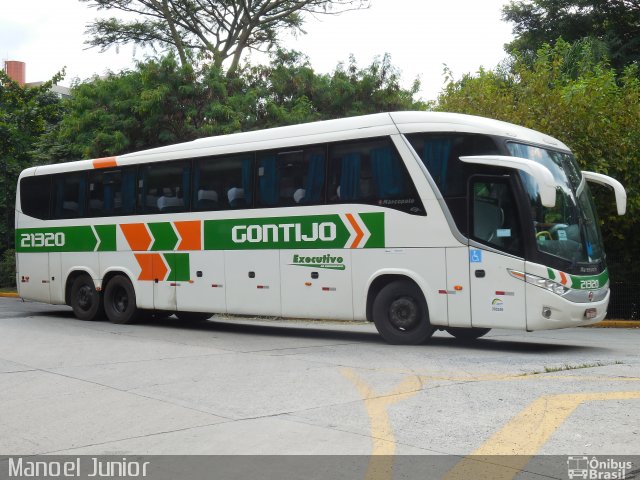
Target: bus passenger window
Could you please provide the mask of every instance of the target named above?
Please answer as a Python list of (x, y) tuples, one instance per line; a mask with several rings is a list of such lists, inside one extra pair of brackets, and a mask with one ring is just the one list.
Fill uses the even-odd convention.
[(28, 216), (40, 219), (48, 219), (50, 214), (49, 209), (50, 205), (51, 185), (51, 175), (41, 175), (39, 176), (23, 177), (20, 181), (20, 200), (22, 212)]
[(257, 159), (257, 198), (259, 206), (289, 206), (318, 204), (324, 201), (325, 153), (323, 148), (314, 147), (287, 151), (259, 153)]
[(193, 209), (199, 211), (209, 211), (244, 208), (251, 207), (253, 154), (243, 154), (231, 157), (205, 158), (197, 160), (194, 164), (193, 189)]
[(75, 172), (67, 174), (54, 176), (54, 203), (54, 218), (78, 218), (84, 216), (86, 211), (87, 187), (86, 172)]
[(328, 202), (339, 203), (348, 203), (353, 202), (374, 204), (396, 209), (415, 214), (424, 214), (424, 210), (412, 181), (400, 156), (389, 139), (376, 139), (363, 142), (354, 142), (331, 145), (330, 151), (328, 193)]
[(188, 211), (190, 202), (190, 163), (186, 161), (164, 162), (154, 163), (141, 167), (141, 174), (139, 182), (139, 213), (171, 213)]
[(123, 170), (107, 171), (97, 170), (89, 172), (89, 202), (88, 206), (89, 212), (89, 216), (103, 216), (126, 215), (135, 213), (135, 169), (130, 168)]

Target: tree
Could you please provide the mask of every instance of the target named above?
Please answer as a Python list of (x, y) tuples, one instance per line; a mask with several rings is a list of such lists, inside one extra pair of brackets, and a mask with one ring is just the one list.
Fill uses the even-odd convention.
[(134, 70), (110, 74), (104, 78), (96, 78), (74, 86), (68, 105), (68, 111), (61, 123), (38, 146), (38, 160), (44, 162), (65, 161), (114, 155), (190, 140), (200, 137), (236, 131), (240, 127), (239, 119), (243, 112), (234, 112), (228, 104), (227, 87), (236, 83), (234, 79), (227, 80), (218, 69), (208, 66), (202, 67), (196, 74), (190, 66), (180, 66), (172, 55), (158, 60), (154, 59), (139, 63)]
[(72, 88), (72, 96), (67, 105), (68, 112), (58, 126), (38, 144), (37, 161), (45, 163), (115, 155), (209, 136), (382, 111), (420, 109), (425, 105), (412, 99), (419, 89), (417, 81), (409, 90), (400, 86), (400, 75), (387, 55), (365, 68), (359, 69), (354, 58), (346, 67), (341, 65), (330, 75), (317, 74), (303, 55), (297, 52), (276, 50), (269, 65), (245, 66), (233, 77), (226, 77), (219, 68), (205, 64), (195, 68), (180, 65), (174, 55), (138, 63), (136, 68), (78, 84)]
[(0, 252), (13, 244), (13, 217), (16, 182), (21, 171), (32, 165), (32, 151), (40, 138), (49, 131), (61, 120), (64, 110), (63, 104), (57, 95), (50, 91), (52, 85), (63, 79), (63, 73), (56, 74), (50, 81), (35, 87), (25, 87), (10, 79), (4, 72), (0, 70), (0, 230)]
[(627, 214), (623, 217), (617, 216), (611, 192), (594, 187), (607, 250), (617, 279), (637, 279), (640, 269), (636, 260), (640, 255), (640, 239), (637, 234), (640, 230), (640, 122), (640, 78), (637, 64), (627, 67), (620, 75), (605, 62), (595, 61), (586, 50), (580, 55), (576, 54), (576, 47), (559, 40), (554, 47), (547, 45), (538, 51), (533, 63), (515, 57), (509, 68), (482, 70), (476, 75), (465, 74), (460, 80), (450, 80), (439, 97), (437, 109), (441, 110), (479, 115), (511, 122), (544, 132), (562, 140), (572, 149), (582, 169), (608, 174), (622, 182), (628, 193)]
[(175, 49), (183, 66), (188, 64), (189, 50), (210, 56), (216, 68), (221, 68), (224, 61), (231, 58), (228, 74), (235, 74), (242, 55), (248, 49), (256, 49), (278, 45), (280, 33), (284, 30), (301, 32), (305, 14), (333, 14), (368, 6), (369, 0), (81, 0), (100, 10), (112, 10), (136, 15), (131, 21), (116, 18), (98, 19), (88, 26), (87, 33), (93, 37), (87, 42), (90, 46), (105, 49), (113, 45), (132, 43), (142, 45), (159, 46), (166, 49)]
[(516, 38), (510, 43), (506, 45), (507, 51), (525, 53), (535, 56), (535, 52), (545, 43), (553, 44), (559, 37), (570, 43), (587, 37), (599, 40), (607, 52), (613, 66), (619, 70), (634, 62), (640, 62), (640, 0), (512, 0), (503, 9), (503, 19), (514, 24), (513, 32)]

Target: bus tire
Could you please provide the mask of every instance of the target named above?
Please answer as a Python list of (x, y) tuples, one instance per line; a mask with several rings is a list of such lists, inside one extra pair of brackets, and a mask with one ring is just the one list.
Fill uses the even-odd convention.
[(136, 300), (135, 291), (131, 282), (125, 275), (115, 275), (107, 284), (104, 293), (104, 309), (107, 317), (112, 323), (119, 324), (125, 324), (132, 323), (137, 320), (140, 312), (136, 304)]
[(450, 327), (445, 329), (450, 335), (454, 336), (457, 340), (464, 341), (472, 341), (477, 339), (487, 334), (491, 329), (489, 328), (474, 328), (454, 327)]
[(95, 285), (90, 275), (83, 273), (75, 278), (71, 286), (70, 303), (75, 316), (80, 320), (91, 321), (98, 319), (104, 315), (102, 295), (96, 290)]
[(191, 312), (182, 311), (178, 312), (175, 312), (176, 317), (182, 322), (191, 323), (198, 323), (203, 322), (211, 318), (213, 314), (209, 313), (199, 312)]
[(424, 342), (431, 337), (435, 329), (430, 325), (427, 305), (422, 292), (416, 284), (408, 280), (397, 280), (386, 285), (379, 291), (374, 300), (372, 310), (374, 323), (379, 333), (388, 343), (395, 344), (416, 345)]

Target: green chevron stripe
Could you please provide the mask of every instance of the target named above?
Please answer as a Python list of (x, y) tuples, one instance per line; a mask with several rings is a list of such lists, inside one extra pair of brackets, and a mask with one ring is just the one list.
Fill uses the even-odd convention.
[(107, 251), (117, 251), (116, 240), (116, 225), (97, 225), (94, 227), (100, 241), (98, 247), (98, 251), (104, 252)]
[(170, 270), (165, 281), (190, 281), (190, 274), (189, 253), (165, 253), (163, 256), (170, 269)]
[(154, 239), (150, 249), (152, 251), (174, 250), (178, 242), (178, 238), (170, 222), (161, 222), (157, 223), (149, 223), (147, 224)]

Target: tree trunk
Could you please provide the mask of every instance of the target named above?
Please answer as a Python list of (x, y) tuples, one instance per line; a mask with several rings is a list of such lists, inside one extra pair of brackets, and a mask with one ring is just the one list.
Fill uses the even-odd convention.
[(165, 19), (169, 27), (172, 38), (180, 59), (181, 64), (184, 68), (188, 63), (186, 54), (182, 40), (177, 30), (170, 11), (168, 7), (168, 0), (162, 0), (162, 12)]

